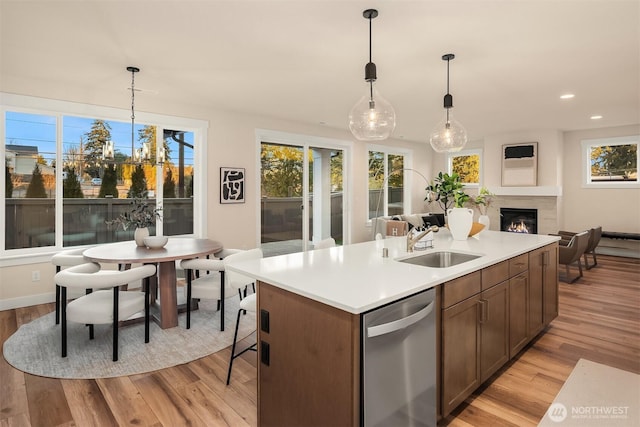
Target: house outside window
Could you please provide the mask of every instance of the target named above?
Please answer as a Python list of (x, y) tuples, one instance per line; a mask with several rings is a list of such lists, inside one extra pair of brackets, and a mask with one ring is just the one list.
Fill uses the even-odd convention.
[[(4, 96), (15, 102), (2, 106), (1, 126), (4, 136), (0, 153), (5, 165), (3, 201), (0, 211), (4, 220), (3, 234), (0, 243), (0, 254), (17, 255), (44, 251), (51, 247), (62, 248), (120, 241), (133, 239), (133, 230), (106, 225), (108, 221), (131, 209), (134, 198), (147, 197), (150, 203), (162, 208), (162, 218), (151, 230), (151, 234), (174, 235), (191, 235), (196, 234), (201, 215), (194, 208), (194, 176), (199, 169), (196, 160), (197, 142), (207, 130), (205, 122), (153, 115), (154, 123), (136, 122), (132, 143), (131, 123), (123, 119), (129, 113), (124, 111), (121, 118), (115, 119), (112, 109), (18, 96)], [(138, 162), (133, 153), (146, 147), (149, 157)], [(105, 158), (104, 151), (107, 141), (113, 142), (114, 156)], [(73, 114), (79, 109), (92, 116)]]
[(640, 135), (633, 136), (585, 140), (581, 141), (583, 168), (583, 186), (594, 188), (640, 188), (638, 181), (638, 165), (640, 158)]
[(464, 150), (462, 151), (448, 154), (447, 158), (449, 174), (456, 173), (461, 177), (461, 181), (465, 186), (470, 188), (479, 187), (481, 183), (482, 173), (482, 150)]

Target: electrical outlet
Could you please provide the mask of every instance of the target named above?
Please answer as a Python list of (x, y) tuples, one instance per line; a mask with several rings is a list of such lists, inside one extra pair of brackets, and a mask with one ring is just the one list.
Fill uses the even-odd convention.
[(40, 272), (39, 270), (35, 270), (33, 271), (32, 272), (32, 281), (35, 282), (40, 281)]

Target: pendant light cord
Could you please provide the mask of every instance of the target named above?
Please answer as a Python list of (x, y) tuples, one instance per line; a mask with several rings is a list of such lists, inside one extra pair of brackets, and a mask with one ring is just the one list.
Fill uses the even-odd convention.
[(135, 70), (132, 70), (131, 93), (131, 133), (132, 155), (132, 160), (134, 156), (135, 140), (134, 135), (135, 115), (135, 111), (134, 107), (135, 103), (135, 92), (134, 88), (135, 78)]
[[(369, 63), (372, 63), (372, 17), (370, 16), (368, 20), (369, 20)], [(372, 80), (368, 83), (370, 83), (370, 100), (373, 101), (373, 82)]]
[[(449, 67), (450, 59), (447, 59), (447, 95), (450, 95), (449, 88)], [(450, 108), (446, 108), (446, 122), (447, 126), (449, 125), (450, 121), (449, 116), (449, 112)]]

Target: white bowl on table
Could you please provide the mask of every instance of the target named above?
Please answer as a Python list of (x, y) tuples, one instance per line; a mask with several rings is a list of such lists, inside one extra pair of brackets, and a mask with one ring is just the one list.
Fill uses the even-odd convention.
[(150, 249), (160, 249), (164, 247), (167, 243), (168, 241), (168, 237), (166, 236), (149, 236), (144, 238), (144, 244)]

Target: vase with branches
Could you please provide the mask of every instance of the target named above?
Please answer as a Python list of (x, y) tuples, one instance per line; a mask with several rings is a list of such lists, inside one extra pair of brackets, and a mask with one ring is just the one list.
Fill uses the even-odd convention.
[(124, 230), (134, 227), (134, 239), (138, 246), (144, 246), (144, 238), (149, 236), (149, 232), (148, 227), (154, 225), (157, 219), (162, 220), (161, 212), (163, 208), (156, 208), (150, 201), (145, 193), (144, 197), (134, 198), (131, 203), (131, 208), (127, 211), (120, 214), (119, 216), (112, 220), (104, 221), (109, 228), (113, 226), (120, 227)]
[(477, 208), (480, 214), (478, 222), (485, 225), (485, 229), (489, 229), (490, 224), (490, 220), (487, 214), (487, 211), (492, 201), (495, 194), (491, 192), (485, 187), (481, 187), (479, 191), (477, 196), (471, 199), (472, 204)]
[(479, 191), (477, 196), (471, 199), (471, 203), (476, 207), (481, 215), (487, 215), (487, 210), (491, 204), (492, 201), (495, 194), (491, 192), (485, 187), (481, 187)]

